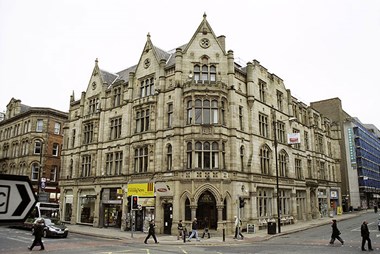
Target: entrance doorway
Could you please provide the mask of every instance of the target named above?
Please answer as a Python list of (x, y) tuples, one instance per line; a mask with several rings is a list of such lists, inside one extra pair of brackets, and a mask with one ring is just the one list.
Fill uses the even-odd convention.
[(164, 204), (164, 234), (171, 234), (172, 220), (172, 204), (168, 203), (170, 204)]
[(121, 227), (121, 221), (122, 213), (121, 206), (119, 205), (104, 205), (104, 217), (103, 222), (104, 222), (103, 226), (106, 227)]
[(209, 228), (212, 229), (217, 229), (217, 225), (218, 219), (217, 215), (216, 202), (215, 198), (211, 192), (207, 191), (205, 191), (200, 197), (198, 201), (197, 209), (196, 213), (196, 217), (198, 220), (199, 224), (199, 228), (202, 229), (204, 228), (204, 223), (206, 216), (209, 222)]

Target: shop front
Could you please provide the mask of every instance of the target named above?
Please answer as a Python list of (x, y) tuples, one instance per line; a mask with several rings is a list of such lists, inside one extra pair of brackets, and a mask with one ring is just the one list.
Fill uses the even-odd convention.
[(78, 210), (77, 223), (93, 225), (94, 220), (95, 212), (96, 194), (94, 189), (82, 189), (84, 190), (80, 190), (78, 201), (78, 205), (79, 209)]
[(123, 194), (122, 189), (114, 188), (106, 188), (102, 190), (102, 199), (101, 201), (102, 205), (100, 209), (100, 224), (104, 227), (115, 227), (120, 228), (121, 226), (122, 212), (123, 198), (122, 200)]
[(149, 221), (155, 218), (155, 204), (154, 183), (129, 183), (127, 187), (127, 197), (134, 196), (138, 196), (138, 210), (131, 210), (131, 204), (128, 204), (127, 209), (127, 221), (126, 225), (127, 231), (131, 229), (133, 224), (135, 226), (134, 230), (136, 231), (147, 232), (149, 225)]
[(319, 212), (322, 218), (328, 216), (328, 212), (327, 193), (326, 189), (318, 189), (318, 202)]
[(66, 222), (71, 222), (72, 213), (73, 205), (73, 191), (71, 190), (69, 190), (65, 192), (63, 206), (63, 216), (62, 220)]
[(336, 215), (337, 213), (337, 212), (339, 205), (339, 195), (338, 190), (335, 190), (331, 189), (330, 192), (330, 208), (329, 210), (334, 214), (332, 215)]

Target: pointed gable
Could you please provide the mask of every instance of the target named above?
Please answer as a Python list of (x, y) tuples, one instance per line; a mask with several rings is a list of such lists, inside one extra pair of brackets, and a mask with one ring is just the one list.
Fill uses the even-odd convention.
[(218, 38), (215, 34), (206, 18), (207, 18), (207, 14), (203, 14), (203, 19), (198, 28), (191, 39), (189, 43), (188, 43), (183, 51), (184, 51), (185, 54), (190, 48), (195, 43), (200, 39), (199, 43), (201, 47), (206, 49), (210, 47), (210, 44), (214, 44), (218, 45), (221, 50), (224, 54), (226, 54), (225, 50), (224, 45), (221, 44), (219, 39)]

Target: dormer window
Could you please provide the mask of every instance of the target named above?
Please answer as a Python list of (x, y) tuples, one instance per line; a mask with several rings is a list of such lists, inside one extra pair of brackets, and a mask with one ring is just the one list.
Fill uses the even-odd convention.
[(147, 96), (154, 95), (155, 90), (154, 87), (154, 77), (147, 79), (141, 81), (140, 94), (140, 98), (146, 97)]

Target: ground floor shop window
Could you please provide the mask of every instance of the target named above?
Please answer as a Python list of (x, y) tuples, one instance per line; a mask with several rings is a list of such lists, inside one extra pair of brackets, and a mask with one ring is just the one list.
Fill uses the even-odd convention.
[(258, 212), (258, 216), (261, 217), (268, 217), (268, 218), (272, 216), (272, 201), (273, 191), (270, 189), (258, 189), (258, 195), (257, 200), (258, 208), (257, 206)]
[(95, 206), (96, 196), (87, 195), (86, 197), (81, 197), (79, 198), (80, 216), (80, 223), (93, 223), (94, 217)]
[(306, 212), (307, 214), (306, 207), (306, 192), (304, 191), (296, 191), (296, 196), (297, 214), (297, 219), (300, 220), (306, 219)]
[(63, 220), (66, 221), (70, 222), (71, 220), (72, 215), (72, 211), (73, 195), (69, 191), (65, 193), (64, 204), (63, 210), (64, 209), (63, 213), (64, 217)]

